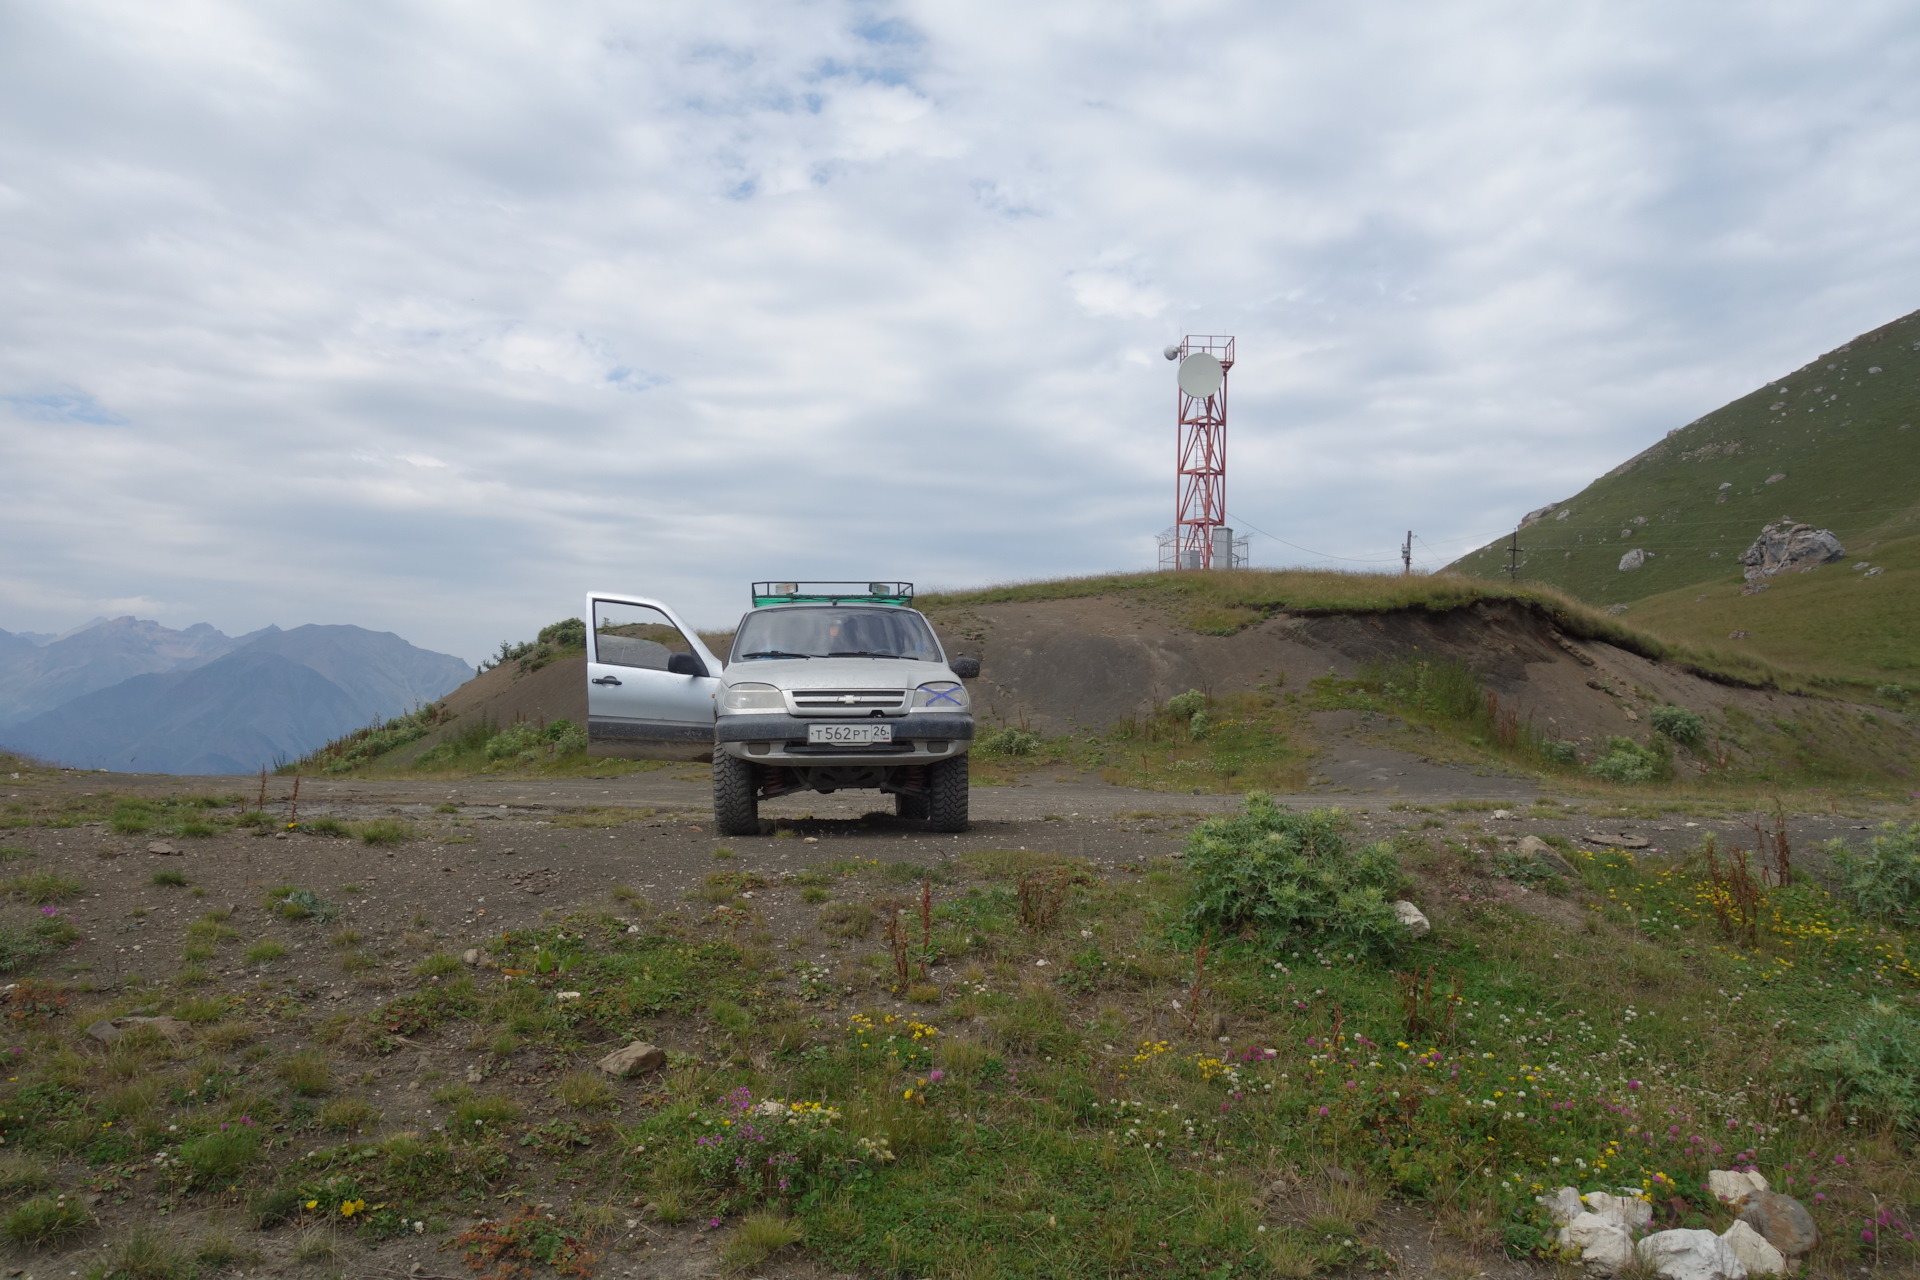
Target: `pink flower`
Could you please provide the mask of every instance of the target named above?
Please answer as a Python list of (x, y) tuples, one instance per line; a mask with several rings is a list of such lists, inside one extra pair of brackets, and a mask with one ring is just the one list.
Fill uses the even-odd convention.
[(930, 1082), (938, 1083), (944, 1079), (944, 1072), (936, 1068), (931, 1071), (929, 1076)]

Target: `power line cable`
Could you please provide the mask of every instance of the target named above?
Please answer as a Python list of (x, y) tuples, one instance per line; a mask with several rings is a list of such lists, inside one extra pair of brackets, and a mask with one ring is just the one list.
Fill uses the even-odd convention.
[(1298, 545), (1270, 533), (1234, 516), (1228, 511), (1228, 518), (1238, 525), (1289, 547), (1320, 558), (1355, 563), (1382, 564), (1392, 563), (1397, 560), (1397, 556), (1390, 559), (1370, 559), (1340, 556), (1329, 553), (1322, 553)]

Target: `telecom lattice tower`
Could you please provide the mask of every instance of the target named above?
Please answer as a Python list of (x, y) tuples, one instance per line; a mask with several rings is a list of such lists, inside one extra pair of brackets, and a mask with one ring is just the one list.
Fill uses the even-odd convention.
[(1171, 532), (1172, 569), (1230, 568), (1245, 562), (1244, 555), (1237, 556), (1232, 530), (1226, 524), (1226, 465), (1227, 375), (1234, 362), (1235, 338), (1224, 335), (1189, 335), (1177, 346), (1166, 349), (1167, 358), (1178, 361), (1176, 520)]

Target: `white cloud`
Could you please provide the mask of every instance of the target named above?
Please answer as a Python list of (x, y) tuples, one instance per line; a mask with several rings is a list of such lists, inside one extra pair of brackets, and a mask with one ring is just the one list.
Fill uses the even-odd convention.
[[(122, 599), (150, 599), (170, 623), (359, 622), (469, 656), (571, 611), (592, 584), (656, 591), (725, 622), (754, 576), (895, 574), (948, 584), (1146, 564), (1169, 511), (1173, 373), (1157, 352), (1184, 332), (1236, 333), (1229, 505), (1241, 519), (1315, 550), (1389, 562), (1403, 529), (1457, 551), (1734, 395), (1914, 305), (1916, 148), (1920, 21), (1907, 6), (1775, 4), (1741, 16), (1641, 5), (1297, 7), (1218, 2), (1143, 4), (721, 3), (242, 6), (29, 0), (0, 21), (0, 273), (0, 538), (26, 549), (0, 578), (0, 627), (57, 631)], [(1256, 538), (1263, 562), (1301, 557)]]

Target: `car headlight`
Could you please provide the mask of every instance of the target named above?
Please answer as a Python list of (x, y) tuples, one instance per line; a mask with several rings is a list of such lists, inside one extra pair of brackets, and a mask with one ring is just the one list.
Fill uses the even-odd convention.
[(721, 696), (721, 709), (726, 712), (782, 712), (786, 710), (784, 695), (776, 686), (764, 683), (744, 682), (729, 686)]
[(916, 689), (912, 706), (917, 709), (922, 708), (961, 712), (967, 711), (970, 706), (968, 694), (960, 683), (948, 681), (940, 681), (921, 685)]

